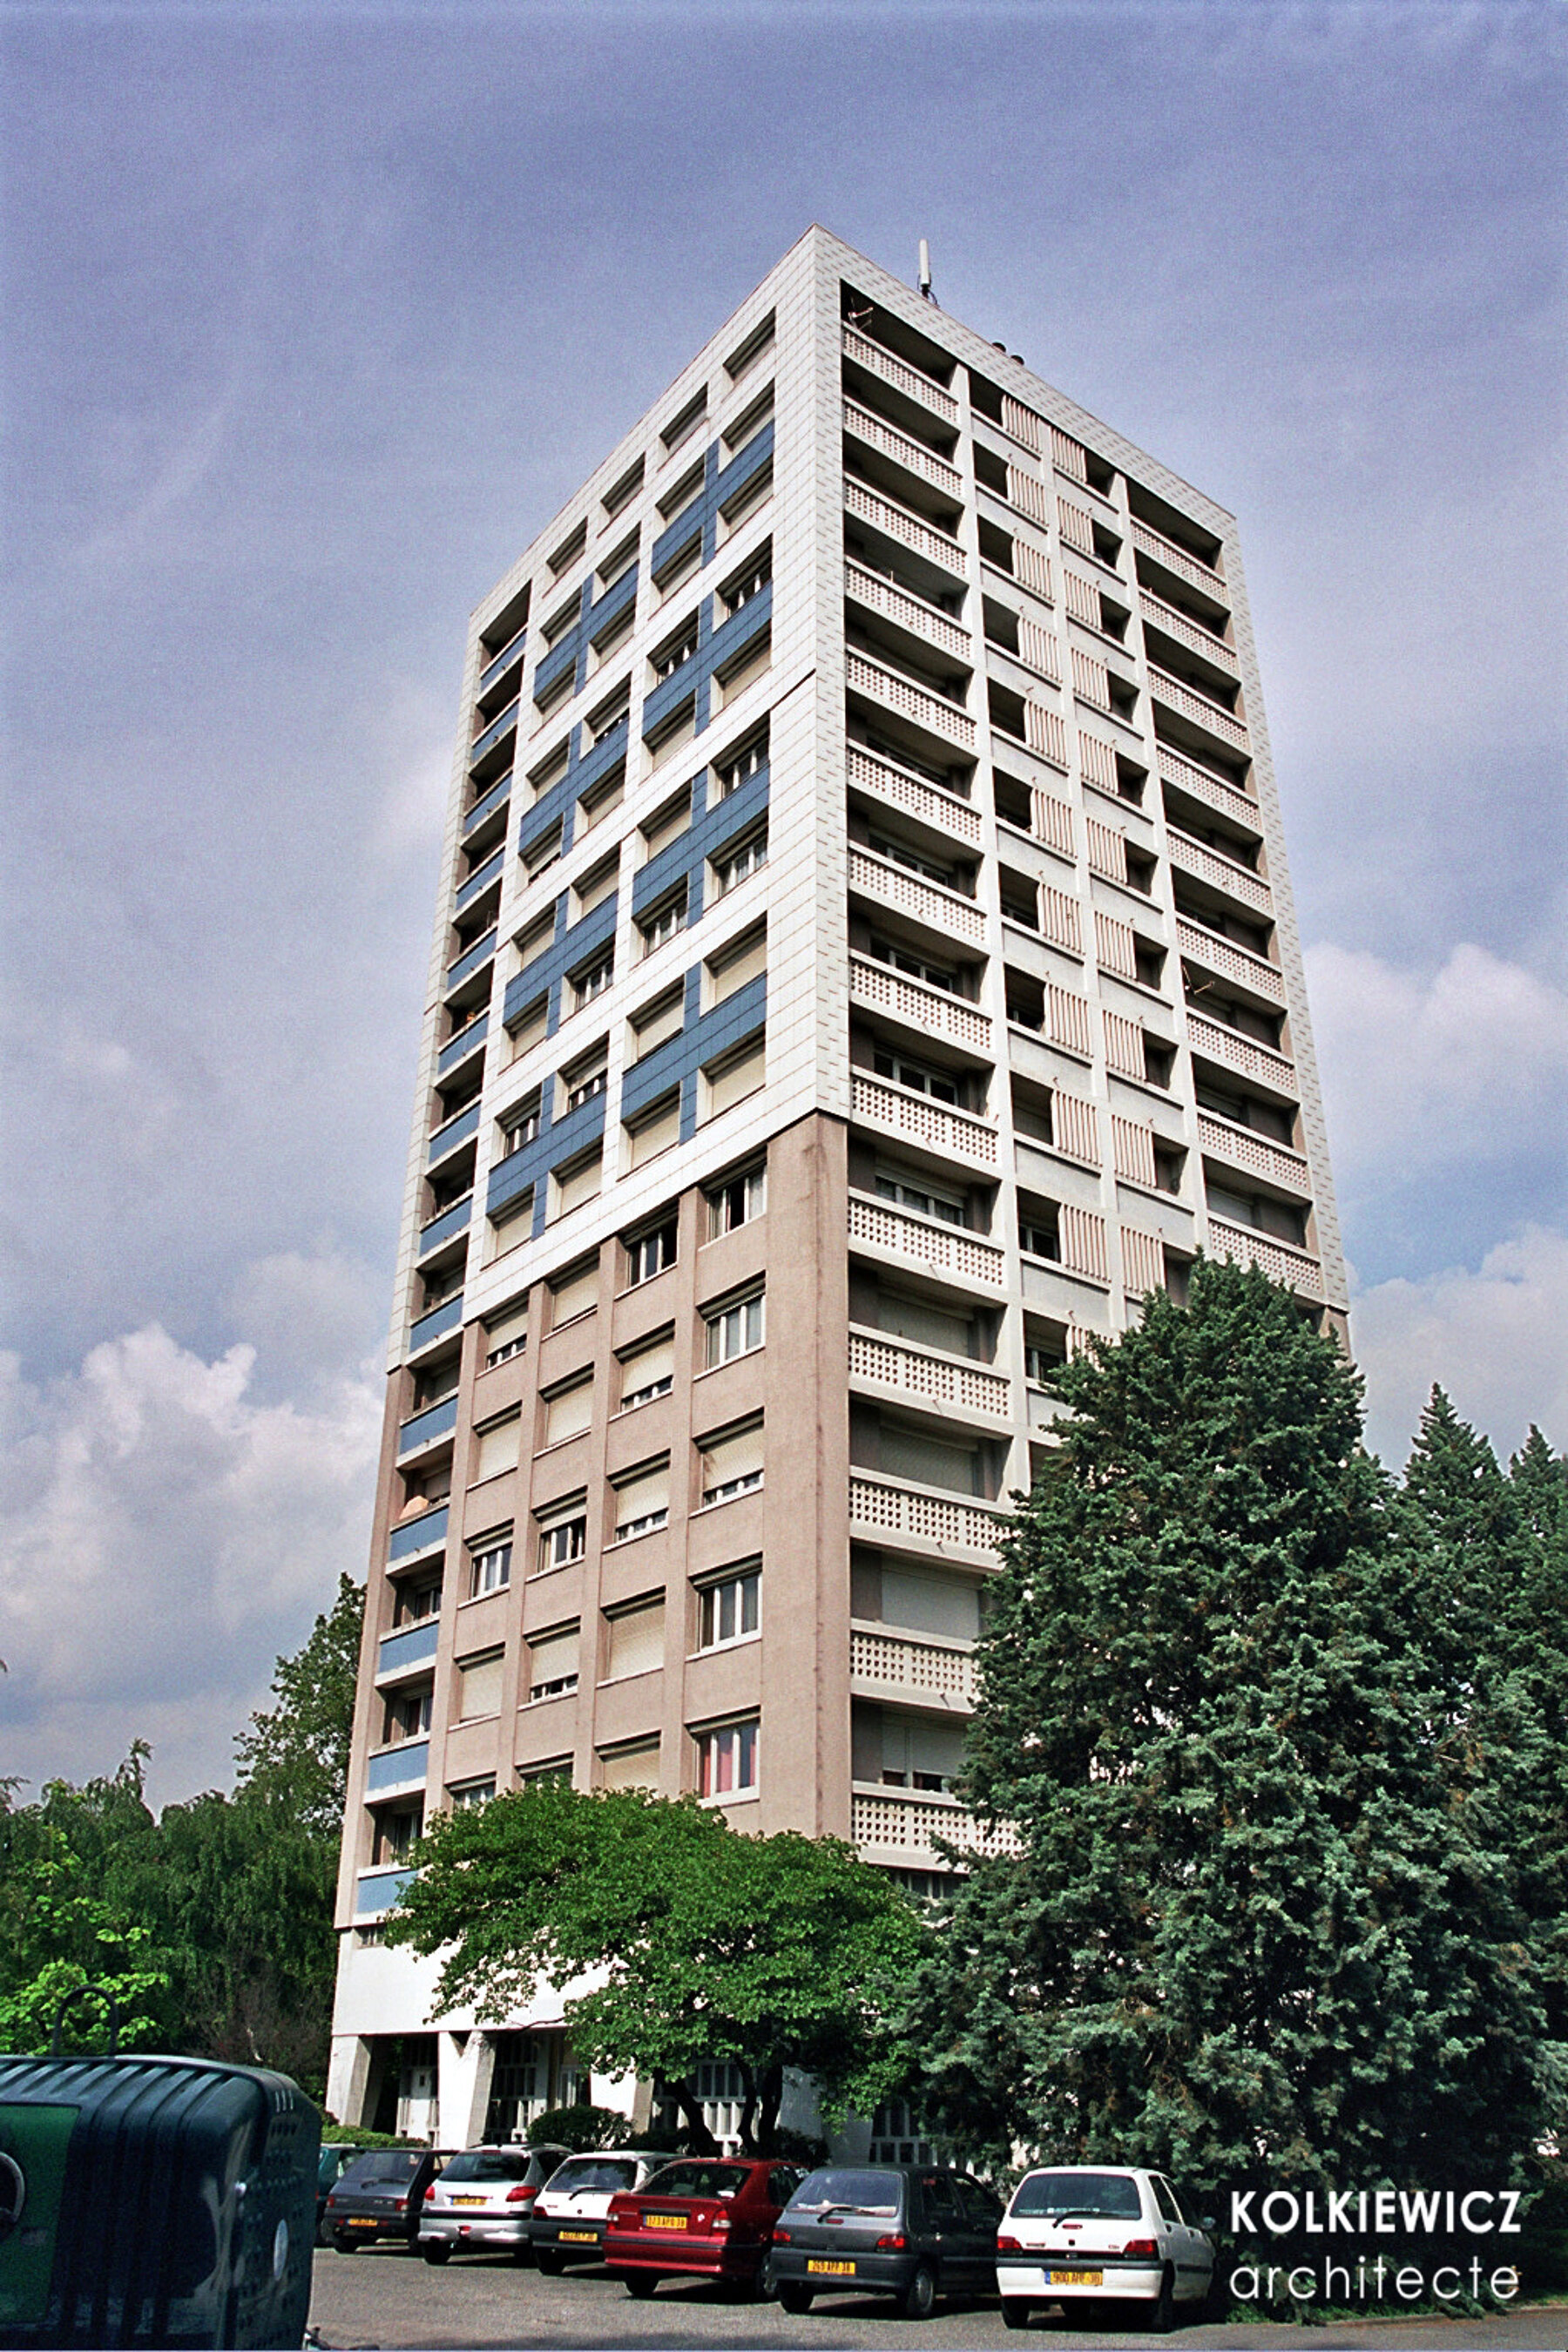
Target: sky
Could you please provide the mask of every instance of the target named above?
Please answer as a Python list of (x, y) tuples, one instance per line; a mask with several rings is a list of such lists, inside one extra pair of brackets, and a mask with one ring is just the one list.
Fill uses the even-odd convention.
[(4, 309), (0, 458), (5, 521), (4, 1288), (0, 1368), (0, 1773), (82, 1779), (149, 1740), (156, 1802), (229, 1781), (232, 1738), (346, 1570), (363, 1575), (415, 1060), (468, 610), (812, 220), (909, 277), (927, 236), (941, 303), (1238, 514), (1303, 937), (1373, 1447), (1398, 1467), (1434, 1380), (1506, 1455), (1533, 1422), (1568, 1446), (1564, 789), (1564, 13), (1550, 0), (776, 0), (80, 5), (0, 4)]

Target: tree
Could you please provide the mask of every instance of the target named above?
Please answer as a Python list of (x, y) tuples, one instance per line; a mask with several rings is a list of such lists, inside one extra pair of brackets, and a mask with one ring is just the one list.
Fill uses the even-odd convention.
[(994, 1591), (963, 1791), (983, 1818), (1015, 1824), (1018, 1853), (974, 1863), (921, 1973), (907, 2021), (912, 2070), (929, 2119), (1002, 2156), (1015, 2140), (1051, 2159), (1150, 2161), (1203, 2186), (1493, 2179), (1514, 2166), (1543, 2116), (1552, 2067), (1510, 1829), (1484, 1755), (1455, 1738), (1452, 1660), (1425, 1640), (1442, 1584), (1421, 1519), (1361, 1446), (1359, 1376), (1260, 1273), (1199, 1262), (1186, 1311), (1155, 1294), (1138, 1329), (1058, 1373), (1060, 1444), (1013, 1524)]
[(343, 1573), (332, 1608), (317, 1617), (311, 1633), (294, 1657), (279, 1656), (270, 1689), (278, 1704), (269, 1711), (254, 1713), (250, 1728), (236, 1737), (237, 1795), (253, 1795), (278, 1803), (300, 1827), (336, 1842), (342, 1832), (364, 1608), (364, 1591)]
[(639, 2074), (679, 2105), (695, 2148), (714, 2148), (689, 2081), (701, 2061), (732, 2062), (745, 2092), (739, 2136), (748, 2151), (772, 2152), (786, 2067), (811, 2073), (828, 2108), (876, 2103), (893, 2077), (884, 2023), (898, 1979), (913, 1964), (925, 1930), (897, 1888), (837, 1840), (743, 1835), (690, 1799), (669, 1802), (636, 1790), (583, 1793), (548, 1783), (437, 1821), (416, 1855), (416, 1872), (387, 1922), (386, 1940), (444, 1955), (437, 2006), (472, 2005), (479, 2018), (498, 2021), (527, 2002), (542, 1977), (563, 1985), (590, 1970), (604, 1980), (567, 2000), (564, 2015), (577, 2055), (602, 2074)]
[(0, 1784), (0, 2049), (40, 2053), (48, 2050), (56, 2021), (66, 2002), (63, 2038), (66, 2047), (102, 2046), (112, 2007), (121, 2047), (153, 2047), (165, 2037), (170, 1977), (166, 1956), (156, 1950), (153, 1931), (105, 1895), (95, 1857), (76, 1849), (60, 1818), (91, 1821), (95, 1803), (132, 1831), (153, 1822), (141, 1800), (141, 1755), (134, 1751), (117, 1775), (80, 1791), (52, 1783), (40, 1805), (18, 1809), (13, 1802), (14, 1783)]

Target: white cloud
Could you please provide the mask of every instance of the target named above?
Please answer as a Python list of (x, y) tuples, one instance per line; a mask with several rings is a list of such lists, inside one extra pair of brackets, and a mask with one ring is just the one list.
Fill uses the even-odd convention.
[(1393, 1278), (1352, 1297), (1352, 1340), (1368, 1387), (1368, 1443), (1392, 1468), (1404, 1465), (1433, 1382), (1447, 1391), (1461, 1416), (1488, 1434), (1502, 1459), (1521, 1446), (1533, 1421), (1559, 1451), (1568, 1446), (1568, 1355), (1563, 1337), (1568, 1327), (1568, 1235), (1537, 1226), (1489, 1250), (1477, 1272), (1458, 1265), (1416, 1280)]
[(314, 1408), (256, 1400), (254, 1348), (238, 1344), (209, 1362), (153, 1324), (95, 1346), (77, 1373), (42, 1388), (25, 1381), (15, 1356), (0, 1357), (0, 1405), (8, 1457), (0, 1491), (0, 1654), (8, 1662), (6, 1769), (38, 1780), (109, 1769), (137, 1734), (154, 1740), (153, 1790), (161, 1801), (227, 1776), (231, 1737), (264, 1694), (277, 1654), (296, 1647), (334, 1592), (339, 1571), (363, 1572), (380, 1422), (377, 1390), (359, 1376), (322, 1380)]

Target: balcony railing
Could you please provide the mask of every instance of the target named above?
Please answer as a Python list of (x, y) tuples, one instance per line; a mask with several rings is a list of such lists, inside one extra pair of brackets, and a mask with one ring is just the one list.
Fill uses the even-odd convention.
[(1005, 1420), (1010, 1413), (1010, 1386), (1005, 1378), (971, 1364), (936, 1355), (853, 1328), (848, 1338), (849, 1375), (962, 1412), (971, 1412)]
[(399, 1564), (444, 1546), (448, 1529), (449, 1506), (443, 1504), (434, 1509), (399, 1524), (391, 1533), (388, 1547), (389, 1564)]
[(957, 541), (855, 478), (846, 478), (844, 488), (846, 510), (952, 573), (963, 574), (964, 555)]
[(974, 943), (983, 943), (986, 935), (984, 911), (977, 904), (942, 887), (924, 881), (903, 867), (852, 845), (848, 857), (848, 880), (850, 887), (874, 895), (937, 930)]
[(1179, 952), (1281, 1006), (1287, 1001), (1282, 973), (1266, 959), (1178, 915), (1176, 927)]
[(485, 728), (470, 745), (468, 757), (469, 767), (473, 766), (516, 728), (518, 722), (520, 703), (516, 698)]
[(847, 748), (847, 773), (850, 783), (868, 789), (945, 833), (976, 846), (982, 842), (982, 825), (978, 811), (955, 795), (918, 778), (851, 743)]
[(851, 997), (861, 1003), (902, 1020), (922, 1032), (942, 1034), (959, 1044), (988, 1055), (991, 1050), (991, 1024), (989, 1018), (962, 998), (943, 990), (918, 982), (876, 959), (851, 954)]
[(947, 422), (956, 426), (961, 416), (956, 400), (920, 371), (897, 358), (879, 344), (847, 327), (843, 330), (843, 348), (846, 355), (900, 391), (923, 404)]
[(876, 697), (907, 719), (972, 751), (975, 743), (975, 728), (973, 717), (942, 697), (920, 688), (898, 673), (851, 650), (846, 655), (846, 683), (851, 689)]
[(975, 1703), (978, 1676), (971, 1647), (941, 1643), (853, 1624), (850, 1630), (850, 1678), (959, 1701), (966, 1709)]
[(915, 1261), (935, 1276), (951, 1276), (964, 1283), (978, 1282), (1001, 1288), (1005, 1283), (1005, 1262), (1002, 1250), (963, 1229), (914, 1215), (882, 1202), (851, 1194), (848, 1201), (848, 1234), (852, 1241)]
[(915, 1795), (886, 1788), (874, 1790), (854, 1790), (851, 1796), (851, 1839), (858, 1847), (908, 1853), (935, 1854), (937, 1838), (958, 1848), (983, 1854), (1015, 1853), (1022, 1851), (1017, 1831), (1008, 1824), (983, 1827), (954, 1800), (924, 1791)]
[(988, 1166), (996, 1163), (997, 1143), (995, 1129), (984, 1121), (933, 1101), (926, 1096), (885, 1084), (857, 1070), (852, 1075), (852, 1115), (887, 1127), (940, 1154), (971, 1160)]
[(1136, 518), (1131, 525), (1134, 547), (1141, 550), (1173, 572), (1224, 603), (1230, 602), (1224, 580), (1210, 565)]
[(510, 796), (511, 778), (510, 772), (493, 784), (468, 812), (462, 822), (462, 837), (466, 840), (481, 828), (489, 818), (506, 807)]
[(480, 1117), (480, 1105), (476, 1100), (431, 1134), (428, 1141), (426, 1166), (432, 1168), (450, 1152), (477, 1134)]
[(463, 882), (457, 891), (453, 909), (459, 913), (479, 898), (488, 887), (501, 877), (505, 861), (504, 845)]
[(1286, 1057), (1250, 1038), (1190, 1013), (1187, 1021), (1192, 1050), (1294, 1096), (1298, 1085), (1294, 1065)]
[(1236, 820), (1256, 835), (1262, 830), (1257, 800), (1240, 787), (1191, 763), (1163, 744), (1156, 747), (1157, 768), (1163, 779)]
[(846, 591), (862, 603), (956, 658), (969, 663), (973, 658), (970, 634), (940, 609), (852, 560), (846, 562)]
[(463, 1293), (459, 1291), (414, 1321), (410, 1328), (408, 1348), (410, 1355), (415, 1354), (461, 1326), (463, 1308)]
[(428, 1769), (429, 1744), (428, 1739), (420, 1739), (373, 1755), (367, 1763), (366, 1786), (368, 1793), (378, 1794), (424, 1783)]
[(493, 957), (497, 943), (497, 932), (493, 928), (456, 960), (447, 970), (446, 987), (449, 992), (469, 977)]
[(377, 1679), (386, 1678), (434, 1659), (438, 1646), (439, 1628), (437, 1618), (431, 1616), (384, 1636), (378, 1643)]
[(1175, 607), (1141, 589), (1140, 604), (1144, 621), (1223, 667), (1236, 674), (1238, 667), (1236, 652), (1229, 645)]
[(458, 1397), (454, 1395), (404, 1422), (398, 1429), (397, 1455), (399, 1460), (449, 1433), (455, 1429), (458, 1416)]
[(1151, 663), (1149, 667), (1151, 691), (1154, 698), (1187, 719), (1203, 727), (1223, 741), (1243, 751), (1250, 749), (1247, 727), (1218, 704)]
[(440, 1245), (466, 1230), (471, 1214), (472, 1198), (471, 1193), (453, 1204), (424, 1226), (420, 1231), (417, 1255), (421, 1260)]
[(994, 1556), (999, 1533), (994, 1515), (980, 1506), (923, 1489), (912, 1488), (856, 1470), (849, 1479), (849, 1514), (852, 1523), (884, 1535), (900, 1536), (942, 1549), (955, 1548), (970, 1552)]
[(1325, 1295), (1321, 1266), (1307, 1254), (1248, 1228), (1236, 1226), (1210, 1215), (1209, 1223), (1211, 1251), (1216, 1256), (1259, 1267), (1269, 1278), (1301, 1296), (1319, 1300)]
[(1260, 876), (1238, 863), (1190, 838), (1173, 826), (1167, 828), (1171, 865), (1264, 915), (1272, 914), (1272, 899), (1268, 885)]
[(394, 1906), (415, 1874), (409, 1868), (395, 1867), (362, 1871), (357, 1876), (353, 1914), (358, 1920), (379, 1917)]
[(490, 688), (521, 655), (525, 647), (528, 631), (526, 624), (510, 640), (491, 657), (481, 670), (478, 683), (478, 692), (482, 697)]
[(451, 1037), (440, 1049), (437, 1058), (437, 1074), (444, 1076), (464, 1060), (470, 1052), (482, 1044), (488, 1030), (488, 1006), (477, 1017)]
[(1200, 1109), (1197, 1115), (1200, 1144), (1204, 1151), (1287, 1190), (1310, 1197), (1311, 1188), (1309, 1164), (1303, 1155), (1266, 1139), (1253, 1131)]
[(955, 468), (939, 457), (922, 443), (900, 431), (854, 402), (846, 399), (844, 405), (844, 426), (848, 433), (943, 491), (958, 502), (963, 499), (963, 478)]

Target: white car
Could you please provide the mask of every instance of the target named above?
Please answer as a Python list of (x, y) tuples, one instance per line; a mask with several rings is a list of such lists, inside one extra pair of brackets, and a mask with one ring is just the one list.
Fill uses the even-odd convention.
[(1029, 2172), (1016, 2187), (999, 2228), (996, 2265), (1004, 2323), (1010, 2328), (1025, 2327), (1035, 2306), (1058, 2304), (1068, 2315), (1088, 2318), (1087, 2307), (1113, 2304), (1147, 2306), (1147, 2326), (1163, 2334), (1177, 2324), (1180, 2309), (1194, 2316), (1207, 2301), (1214, 2268), (1214, 2250), (1205, 2229), (1187, 2220), (1174, 2189), (1163, 2175), (1146, 2169), (1104, 2166), (1039, 2168)]
[(536, 2268), (546, 2276), (558, 2276), (569, 2263), (602, 2260), (607, 2214), (613, 2196), (639, 2189), (651, 2174), (669, 2162), (668, 2154), (637, 2150), (609, 2150), (571, 2157), (558, 2168), (534, 2199), (530, 2226), (530, 2237)]

